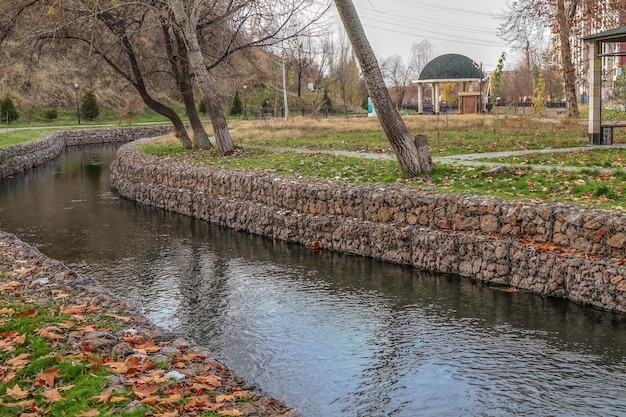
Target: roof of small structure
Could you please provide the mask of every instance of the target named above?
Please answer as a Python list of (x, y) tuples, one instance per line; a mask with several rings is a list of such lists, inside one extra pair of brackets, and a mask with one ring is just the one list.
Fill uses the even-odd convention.
[(626, 41), (626, 26), (622, 26), (617, 28), (616, 28), (595, 34), (584, 37), (583, 39), (588, 42), (592, 41), (615, 42), (622, 42)]
[(438, 57), (429, 62), (423, 69), (420, 74), (419, 80), (444, 80), (467, 79), (481, 79), (481, 71), (478, 65), (472, 60), (464, 55), (456, 54), (446, 54)]

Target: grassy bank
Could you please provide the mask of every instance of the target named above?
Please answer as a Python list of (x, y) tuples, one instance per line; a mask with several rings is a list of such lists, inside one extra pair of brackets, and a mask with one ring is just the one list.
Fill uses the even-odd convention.
[[(535, 170), (525, 165), (522, 159), (490, 161), (510, 166), (507, 173), (489, 173), (488, 166), (437, 165), (432, 173), (411, 179), (400, 172), (397, 162), (385, 158), (371, 159), (315, 153), (315, 150), (345, 150), (374, 152), (379, 151), (392, 152), (376, 119), (358, 119), (312, 119), (245, 121), (231, 123), (233, 137), (240, 146), (234, 155), (221, 157), (210, 151), (188, 151), (183, 149), (173, 137), (161, 139), (144, 148), (147, 152), (189, 162), (196, 165), (231, 169), (254, 170), (282, 175), (311, 177), (360, 183), (391, 183), (444, 193), (465, 193), (514, 200), (530, 200), (572, 203), (619, 211), (623, 210), (623, 197), (626, 193), (626, 175), (620, 172), (608, 173), (593, 169), (601, 161), (603, 166), (617, 166), (623, 154), (614, 149), (613, 156), (596, 156), (594, 152), (589, 154), (589, 163), (576, 172), (556, 169), (551, 171)], [(451, 116), (437, 141), (429, 140), (433, 156), (485, 151), (509, 151), (586, 145), (587, 141), (586, 126), (577, 123), (563, 122), (544, 122), (539, 128), (536, 119), (498, 116)], [(418, 116), (405, 119), (413, 132), (433, 132), (441, 121), (435, 116)], [(287, 151), (279, 152), (271, 147), (294, 147), (311, 149), (312, 153), (306, 154)], [(554, 153), (556, 159), (566, 154)], [(268, 146), (259, 150), (258, 145)]]

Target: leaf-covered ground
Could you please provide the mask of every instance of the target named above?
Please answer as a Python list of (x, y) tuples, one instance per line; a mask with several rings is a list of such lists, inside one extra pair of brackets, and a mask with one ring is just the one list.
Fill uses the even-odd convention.
[(133, 309), (89, 281), (68, 270), (58, 262), (48, 259), (13, 236), (0, 232), (0, 415), (4, 417), (69, 416), (83, 417), (106, 416), (149, 416), (160, 417), (191, 416), (300, 416), (297, 412), (242, 385), (243, 381), (232, 374), (206, 352), (184, 339), (157, 329)]

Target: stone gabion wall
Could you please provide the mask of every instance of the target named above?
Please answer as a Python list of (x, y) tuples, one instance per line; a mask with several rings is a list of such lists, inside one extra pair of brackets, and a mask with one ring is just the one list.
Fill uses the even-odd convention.
[(70, 131), (56, 132), (42, 140), (30, 142), (7, 148), (0, 149), (0, 179), (11, 176), (15, 174), (46, 163), (58, 157), (66, 146), (76, 146), (100, 143), (127, 142), (141, 138), (163, 135), (172, 132), (171, 126), (147, 126), (145, 127), (111, 128), (105, 129), (82, 129)]
[[(606, 212), (556, 204), (524, 204), (463, 195), (442, 195), (396, 186), (358, 186), (256, 173), (199, 168), (154, 157), (138, 152), (136, 142), (121, 148), (111, 170), (111, 185), (124, 197), (235, 229), (296, 243), (408, 265), (423, 269), (454, 274), (496, 284), (512, 286), (544, 295), (562, 297), (608, 310), (626, 311), (626, 269), (622, 264), (625, 247), (626, 219)], [(559, 244), (559, 250), (545, 250), (539, 243)]]

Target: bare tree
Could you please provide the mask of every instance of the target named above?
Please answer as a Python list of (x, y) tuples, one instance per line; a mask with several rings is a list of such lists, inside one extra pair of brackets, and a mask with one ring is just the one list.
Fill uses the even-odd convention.
[(414, 80), (418, 79), (424, 67), (431, 61), (434, 56), (434, 49), (432, 44), (428, 40), (423, 40), (419, 43), (413, 43), (411, 47), (408, 68), (409, 76)]
[(387, 89), (376, 58), (364, 31), (354, 5), (351, 0), (334, 0), (343, 24), (351, 42), (365, 78), (369, 92), (380, 122), (393, 149), (402, 171), (411, 176), (418, 175), (432, 170), (433, 166), (427, 141), (425, 136), (418, 136), (415, 141), (394, 105)]
[(380, 65), (382, 74), (388, 85), (391, 89), (395, 98), (397, 110), (400, 110), (404, 101), (408, 85), (410, 81), (410, 73), (408, 68), (404, 63), (403, 59), (398, 55), (394, 55), (382, 60)]
[(569, 118), (579, 118), (579, 112), (576, 92), (577, 78), (577, 72), (573, 60), (573, 43), (588, 33), (582, 33), (592, 27), (598, 27), (610, 20), (606, 17), (618, 14), (626, 7), (626, 1), (622, 0), (516, 0), (509, 4), (509, 12), (502, 17), (503, 22), (499, 30), (501, 37), (507, 41), (512, 42), (528, 53), (529, 45), (541, 42), (543, 36), (547, 36), (551, 33), (556, 39), (555, 43), (558, 47), (557, 54), (559, 58), (561, 74), (564, 84), (566, 104), (566, 113)]

